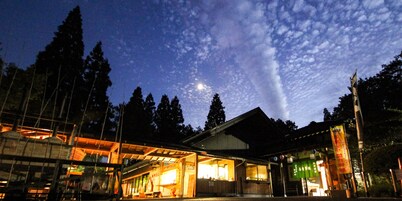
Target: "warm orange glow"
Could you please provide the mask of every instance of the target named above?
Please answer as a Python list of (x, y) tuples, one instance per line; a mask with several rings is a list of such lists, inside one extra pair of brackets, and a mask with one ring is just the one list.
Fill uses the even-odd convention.
[(161, 177), (161, 185), (171, 184), (175, 184), (176, 182), (176, 171), (175, 169), (173, 170), (167, 171), (162, 174)]
[(208, 179), (225, 180), (233, 180), (234, 176), (234, 162), (231, 160), (227, 160), (215, 159), (211, 158), (199, 163), (198, 168), (198, 178)]
[(249, 180), (267, 181), (268, 179), (267, 166), (263, 165), (252, 164), (248, 163), (246, 169), (246, 179)]

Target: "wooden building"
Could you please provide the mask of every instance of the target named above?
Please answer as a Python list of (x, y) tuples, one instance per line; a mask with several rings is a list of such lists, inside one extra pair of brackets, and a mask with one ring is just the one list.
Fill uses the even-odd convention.
[[(65, 186), (62, 193), (70, 193), (77, 190), (126, 198), (167, 197), (236, 196), (255, 196), (262, 197), (300, 195), (326, 196), (330, 190), (344, 190), (344, 184), (350, 185), (349, 174), (340, 173), (339, 162), (336, 158), (334, 152), (337, 148), (331, 140), (331, 129), (343, 122), (326, 122), (309, 125), (292, 133), (282, 133), (271, 119), (258, 107), (216, 127), (185, 139), (181, 144), (171, 144), (150, 141), (118, 142), (104, 138), (98, 139), (84, 135), (75, 136), (72, 128), (70, 133), (58, 132), (55, 136), (52, 130), (23, 127), (19, 128), (18, 133), (11, 131), (12, 125), (1, 124), (1, 141), (2, 171), (0, 179), (9, 182), (23, 176), (22, 180), (43, 177), (43, 171), (31, 173), (29, 168), (40, 162), (46, 161), (49, 171), (58, 170), (59, 174), (54, 174), (48, 189), (55, 191), (57, 186)], [(18, 171), (14, 171), (15, 157), (12, 153), (21, 157), (17, 164), (23, 164)]]
[[(271, 174), (271, 167), (279, 165), (257, 157), (263, 148), (267, 144), (274, 144), (280, 141), (282, 135), (275, 125), (265, 114), (260, 108), (256, 108), (224, 123), (216, 127), (194, 136), (187, 138), (183, 142), (191, 146), (202, 150), (209, 154), (219, 156), (224, 156), (234, 164), (233, 176), (230, 180), (232, 183), (230, 191), (222, 192), (220, 185), (209, 185), (208, 188), (197, 187), (198, 194), (214, 195), (218, 192), (228, 195), (243, 196), (273, 196), (272, 178), (277, 176)], [(202, 178), (198, 178), (197, 183), (204, 184), (202, 183), (212, 184), (202, 180)], [(218, 181), (220, 178), (213, 178)]]

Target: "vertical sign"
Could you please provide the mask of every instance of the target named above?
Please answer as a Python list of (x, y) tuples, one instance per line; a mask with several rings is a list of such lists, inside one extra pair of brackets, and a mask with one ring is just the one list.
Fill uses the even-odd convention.
[(350, 156), (346, 138), (344, 126), (343, 125), (339, 125), (330, 128), (333, 147), (339, 174), (351, 174), (352, 172)]

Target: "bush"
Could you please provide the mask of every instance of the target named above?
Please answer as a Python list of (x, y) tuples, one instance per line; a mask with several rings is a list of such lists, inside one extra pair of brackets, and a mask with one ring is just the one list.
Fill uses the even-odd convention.
[(370, 196), (377, 197), (392, 197), (394, 192), (393, 193), (393, 188), (392, 184), (390, 184), (386, 182), (382, 182), (382, 183), (373, 184), (373, 185), (369, 187), (369, 190)]

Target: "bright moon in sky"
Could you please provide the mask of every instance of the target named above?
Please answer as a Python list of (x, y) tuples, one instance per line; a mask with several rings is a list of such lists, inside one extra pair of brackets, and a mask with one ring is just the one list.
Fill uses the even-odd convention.
[(205, 89), (205, 87), (202, 83), (198, 83), (197, 86), (197, 90), (201, 91)]

